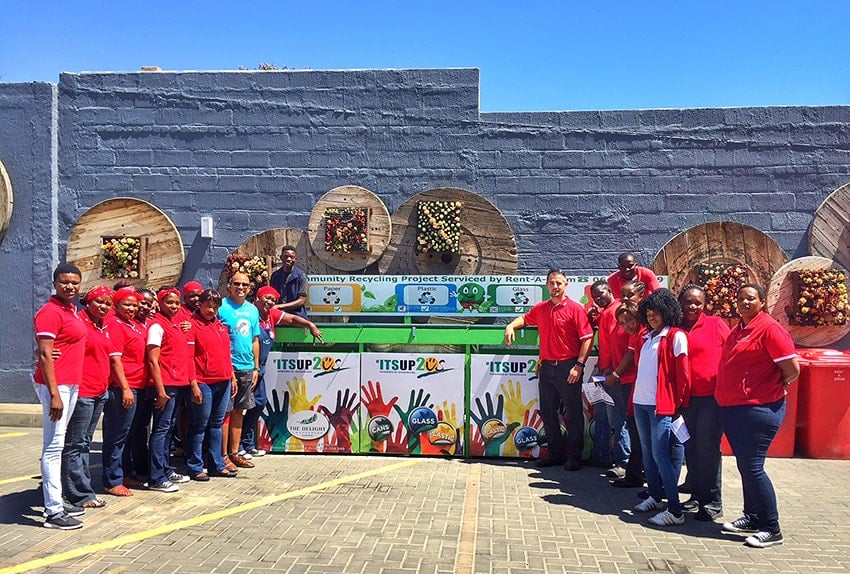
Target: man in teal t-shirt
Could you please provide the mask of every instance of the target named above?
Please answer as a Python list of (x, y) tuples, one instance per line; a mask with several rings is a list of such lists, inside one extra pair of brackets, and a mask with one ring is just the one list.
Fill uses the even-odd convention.
[(231, 349), (231, 358), (237, 385), (237, 393), (233, 400), (233, 409), (231, 413), (228, 433), (225, 438), (227, 455), (236, 466), (246, 468), (255, 467), (253, 463), (238, 454), (241, 438), (244, 413), (254, 406), (253, 392), (259, 380), (259, 368), (260, 352), (259, 337), (260, 333), (259, 314), (257, 308), (246, 300), (250, 287), (250, 278), (242, 273), (235, 273), (228, 284), (228, 296), (224, 298), (218, 312), (218, 317), (229, 330)]

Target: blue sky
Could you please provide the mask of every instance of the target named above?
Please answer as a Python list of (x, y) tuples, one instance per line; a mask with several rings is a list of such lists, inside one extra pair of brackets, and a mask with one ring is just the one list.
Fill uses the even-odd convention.
[(406, 68), (479, 67), (482, 111), (544, 111), (655, 108), (850, 104), (850, 0), (772, 1), (562, 1), (340, 1), (270, 2), (180, 1), (0, 0), (4, 23), (0, 39), (0, 79), (4, 82), (57, 81), (62, 71), (135, 71), (144, 65), (157, 65), (166, 70), (218, 70), (256, 67), (261, 61), (295, 69)]

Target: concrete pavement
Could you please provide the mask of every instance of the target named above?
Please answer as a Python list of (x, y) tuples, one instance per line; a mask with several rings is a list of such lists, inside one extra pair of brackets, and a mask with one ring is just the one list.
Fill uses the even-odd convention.
[[(348, 456), (270, 455), (257, 460), (257, 468), (241, 470), (238, 478), (185, 484), (177, 494), (137, 491), (129, 498), (106, 497), (107, 507), (87, 511), (82, 530), (63, 532), (42, 528), (38, 462), (41, 429), (0, 427), (0, 541), (0, 572), (147, 572), (438, 573), (551, 573), (572, 572), (817, 573), (850, 571), (850, 531), (845, 483), (850, 471), (850, 461), (771, 459), (767, 466), (778, 490), (785, 545), (763, 550), (744, 547), (741, 536), (721, 534), (719, 525), (688, 520), (684, 526), (663, 529), (646, 525), (646, 515), (633, 515), (636, 489), (614, 489), (596, 468), (569, 473), (559, 468), (538, 470), (527, 463)], [(726, 519), (737, 518), (741, 505), (740, 485), (732, 458), (724, 458)], [(100, 467), (92, 469), (98, 484)], [(99, 452), (92, 461), (99, 466)]]

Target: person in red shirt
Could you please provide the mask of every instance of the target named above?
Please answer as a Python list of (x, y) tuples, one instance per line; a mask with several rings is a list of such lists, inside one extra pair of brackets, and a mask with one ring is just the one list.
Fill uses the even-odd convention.
[[(197, 310), (190, 320), (189, 340), (194, 342), (194, 358), (190, 371), (190, 394), (191, 402), (189, 406), (190, 422), (186, 461), (190, 476), (195, 481), (206, 481), (212, 476), (234, 478), (238, 472), (226, 469), (222, 454), (222, 426), (229, 402), (236, 392), (236, 382), (232, 365), (229, 332), (216, 316), (222, 300), (221, 295), (215, 290), (208, 289), (199, 294)], [(203, 470), (208, 464), (209, 472)]]
[(199, 307), (199, 298), (204, 289), (202, 285), (196, 281), (189, 281), (183, 286), (182, 293), (182, 298), (183, 302), (180, 307), (176, 316), (176, 320), (180, 323), (189, 322)]
[(113, 291), (107, 286), (96, 286), (87, 293), (83, 301), (86, 307), (81, 317), (87, 329), (83, 370), (78, 399), (68, 425), (62, 459), (63, 498), (69, 503), (87, 508), (97, 508), (105, 506), (106, 502), (97, 496), (92, 486), (89, 459), (91, 442), (106, 401), (111, 368), (119, 371), (123, 377), (119, 351), (112, 340), (104, 321), (113, 304)]
[(752, 534), (744, 542), (750, 546), (763, 548), (783, 543), (775, 491), (771, 481), (764, 468), (767, 452), (785, 416), (787, 386), (798, 378), (800, 370), (793, 340), (786, 330), (764, 310), (766, 296), (763, 288), (755, 284), (745, 284), (737, 291), (737, 310), (740, 317), (739, 324), (732, 330), (723, 347), (714, 395), (720, 408), (721, 422), (733, 452), (742, 481), (744, 502), (744, 515), (737, 519), (723, 524), (723, 531)]
[(621, 392), (627, 403), (626, 412), (626, 424), (629, 436), (630, 453), (623, 477), (612, 481), (612, 486), (620, 488), (642, 487), (645, 481), (644, 475), (641, 444), (634, 417), (633, 410), (628, 407), (631, 402), (636, 373), (634, 355), (641, 347), (646, 330), (638, 320), (637, 304), (630, 302), (624, 302), (617, 307), (616, 314), (619, 329), (614, 336), (613, 361), (617, 365), (606, 377), (605, 385), (610, 387), (619, 382), (621, 386)]
[(642, 281), (646, 287), (646, 296), (660, 287), (656, 274), (650, 269), (644, 267), (638, 266), (635, 254), (630, 252), (623, 252), (618, 257), (618, 270), (609, 276), (607, 279), (613, 293), (620, 293), (623, 286), (626, 282), (634, 280)]
[(724, 319), (704, 314), (705, 292), (699, 285), (689, 284), (680, 291), (679, 302), (683, 313), (682, 328), (688, 332), (688, 351), (691, 374), (691, 386), (689, 406), (681, 410), (691, 438), (684, 445), (692, 499), (684, 503), (684, 508), (689, 509), (691, 500), (698, 508), (695, 520), (712, 521), (722, 515), (721, 481), (722, 477), (720, 442), (723, 431), (720, 423), (719, 412), (714, 393), (721, 352), (730, 330)]
[[(627, 397), (623, 395), (620, 381), (614, 381), (606, 390), (614, 401), (614, 405), (594, 404), (594, 418), (593, 455), (595, 464), (608, 470), (607, 476), (614, 479), (622, 477), (630, 455), (629, 435), (626, 426), (626, 417)], [(607, 376), (618, 365), (627, 344), (627, 338), (617, 322), (616, 311), (620, 304), (611, 291), (606, 280), (598, 280), (591, 285), (590, 294), (596, 308), (600, 310), (598, 321), (598, 357), (597, 368), (600, 375)]]
[[(85, 351), (86, 328), (79, 316), (75, 302), (82, 280), (82, 273), (76, 266), (63, 262), (53, 272), (54, 294), (46, 304), (39, 309), (34, 318), (35, 336), (37, 344), (37, 361), (33, 381), (34, 390), (42, 406), (43, 444), (41, 455), (41, 469), (44, 503), (45, 527), (65, 530), (80, 529), (84, 524), (75, 518), (85, 512), (84, 508), (64, 504), (62, 498), (61, 459), (69, 420), (75, 408), (82, 376)], [(58, 357), (54, 358), (56, 350)]]
[[(515, 330), (530, 326), (538, 327), (540, 350), (540, 366), (538, 383), (541, 416), (549, 445), (549, 456), (536, 464), (542, 468), (562, 464), (566, 452), (565, 469), (571, 471), (579, 470), (582, 463), (581, 459), (584, 448), (584, 419), (581, 387), (585, 364), (593, 343), (593, 331), (582, 306), (566, 296), (566, 277), (561, 270), (550, 270), (547, 276), (547, 287), (551, 297), (547, 300), (537, 304), (524, 315), (516, 318), (506, 326), (504, 338), (506, 344), (511, 345), (515, 339)], [(566, 408), (567, 440), (561, 435), (558, 409), (562, 400)]]
[(107, 326), (111, 338), (120, 355), (120, 360), (123, 373), (113, 368), (110, 377), (109, 397), (104, 408), (102, 462), (102, 481), (106, 492), (115, 496), (130, 496), (133, 492), (124, 484), (125, 472), (133, 468), (125, 454), (127, 441), (140, 397), (147, 385), (147, 370), (145, 362), (145, 326), (136, 319), (142, 296), (131, 286), (118, 289), (113, 296), (113, 312), (107, 320)]
[(645, 512), (663, 509), (661, 501), (665, 493), (668, 501), (667, 509), (657, 513), (648, 520), (655, 526), (681, 525), (685, 522), (678, 491), (678, 480), (685, 451), (673, 432), (673, 420), (678, 417), (680, 408), (687, 406), (690, 382), (687, 332), (677, 327), (682, 318), (682, 311), (675, 296), (668, 289), (657, 289), (641, 302), (638, 308), (639, 319), (650, 331), (644, 337), (645, 341), (635, 356), (637, 373), (632, 402), (643, 454), (643, 461), (649, 495), (644, 501), (634, 507), (634, 511)]
[(186, 334), (175, 319), (180, 306), (180, 291), (175, 287), (162, 287), (156, 292), (160, 310), (147, 327), (146, 358), (151, 380), (155, 389), (153, 418), (149, 442), (149, 489), (169, 493), (179, 491), (178, 483), (188, 482), (189, 478), (176, 472), (171, 464), (170, 455), (176, 412), (176, 403), (187, 401), (189, 382), (189, 370), (194, 354)]

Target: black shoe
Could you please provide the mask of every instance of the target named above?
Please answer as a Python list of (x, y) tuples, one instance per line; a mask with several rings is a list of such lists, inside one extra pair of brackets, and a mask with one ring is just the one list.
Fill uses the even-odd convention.
[(618, 465), (615, 465), (606, 471), (605, 476), (608, 478), (617, 479), (621, 479), (625, 477), (626, 472), (624, 468)]
[(682, 508), (686, 511), (690, 511), (697, 510), (699, 507), (698, 501), (692, 497), (682, 503)]
[(564, 461), (556, 458), (548, 457), (547, 458), (539, 459), (535, 462), (535, 466), (539, 468), (545, 468), (557, 466), (561, 465)]
[(771, 546), (783, 544), (784, 540), (783, 535), (779, 532), (759, 531), (745, 539), (745, 544), (752, 547), (763, 548), (771, 547)]
[(704, 508), (700, 508), (697, 512), (694, 517), (695, 520), (700, 521), (710, 522), (722, 517), (723, 515), (722, 511), (711, 511)]
[(44, 527), (48, 528), (64, 530), (69, 530), (78, 529), (83, 527), (83, 523), (75, 518), (71, 517), (67, 513), (63, 511), (48, 517), (44, 523)]
[(645, 485), (643, 481), (635, 481), (630, 479), (624, 478), (620, 478), (611, 482), (611, 486), (619, 488), (641, 488)]
[(570, 471), (577, 471), (581, 469), (582, 463), (580, 459), (569, 459), (564, 466), (565, 470)]
[(723, 523), (722, 528), (725, 532), (744, 533), (755, 533), (759, 531), (756, 526), (748, 516), (743, 516), (733, 521)]

